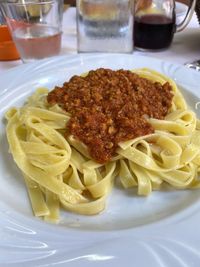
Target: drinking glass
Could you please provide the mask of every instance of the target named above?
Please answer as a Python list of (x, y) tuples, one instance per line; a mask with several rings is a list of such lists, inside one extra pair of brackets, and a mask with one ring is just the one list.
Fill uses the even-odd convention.
[(78, 40), (78, 51), (81, 52), (132, 52), (133, 48), (133, 41), (132, 37), (133, 33), (133, 10), (134, 0), (76, 0), (77, 8), (77, 18)]
[(183, 21), (179, 24), (176, 23), (175, 9), (176, 7), (174, 0), (136, 0), (135, 6), (134, 27), (134, 39), (135, 47), (141, 50), (160, 50), (169, 47), (173, 39), (174, 33), (183, 30), (187, 25), (191, 18), (195, 8), (196, 4), (196, 0), (190, 0), (190, 5), (187, 13)]
[(24, 63), (29, 62), (57, 55), (61, 51), (62, 17), (62, 10), (63, 4), (62, 0), (29, 0), (25, 1), (21, 0), (15, 1), (9, 1), (1, 3), (1, 7), (3, 11), (6, 21), (11, 33), (21, 58)]

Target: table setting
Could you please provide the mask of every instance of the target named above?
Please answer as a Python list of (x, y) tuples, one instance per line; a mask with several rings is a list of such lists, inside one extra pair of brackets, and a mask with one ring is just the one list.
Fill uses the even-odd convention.
[(200, 214), (200, 184), (199, 180), (200, 164), (200, 112), (199, 108), (200, 90), (200, 29), (198, 9), (199, 3), (194, 0), (187, 4), (170, 0), (127, 1), (77, 0), (75, 7), (58, 0), (20, 1), (0, 1), (0, 113), (1, 117), (0, 132), (0, 216), (0, 266), (65, 266), (100, 267), (113, 266), (198, 267), (200, 259), (199, 248), (200, 235), (198, 229)]

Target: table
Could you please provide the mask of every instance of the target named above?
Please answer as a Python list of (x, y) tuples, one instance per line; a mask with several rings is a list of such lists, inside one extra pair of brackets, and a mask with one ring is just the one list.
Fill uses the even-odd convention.
[[(156, 52), (140, 52), (135, 50), (133, 53), (140, 55), (144, 55), (166, 60), (175, 63), (184, 64), (184, 63), (193, 61), (200, 58), (200, 26), (198, 22), (195, 13), (190, 22), (185, 30), (179, 33), (176, 33), (171, 47), (164, 51)], [(76, 31), (76, 12), (75, 8), (71, 7), (64, 11), (63, 22), (63, 30), (62, 45), (62, 49), (61, 54), (77, 54)], [(8, 61), (6, 62), (0, 61), (0, 72), (1, 74), (5, 71), (13, 67), (20, 66), (22, 63), (21, 59), (16, 61)]]

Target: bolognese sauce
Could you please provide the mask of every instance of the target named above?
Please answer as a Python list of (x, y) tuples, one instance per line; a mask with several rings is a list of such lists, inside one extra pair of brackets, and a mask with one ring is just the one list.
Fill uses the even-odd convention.
[(58, 104), (63, 109), (71, 114), (71, 118), (66, 126), (66, 135), (71, 134), (86, 145), (92, 158), (98, 162), (103, 163), (109, 161), (114, 154), (119, 142), (125, 141), (149, 134), (154, 132), (153, 128), (146, 118), (164, 119), (167, 114), (172, 102), (173, 94), (171, 85), (167, 82), (163, 85), (158, 82), (153, 82), (134, 73), (128, 70), (117, 70), (117, 71), (101, 68), (99, 69), (90, 71), (86, 76), (73, 76), (69, 81), (64, 83), (62, 87), (56, 87), (48, 95), (47, 100), (50, 105)]

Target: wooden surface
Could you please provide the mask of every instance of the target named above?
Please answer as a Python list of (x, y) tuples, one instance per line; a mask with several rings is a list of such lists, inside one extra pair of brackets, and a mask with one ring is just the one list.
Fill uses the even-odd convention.
[(76, 4), (76, 0), (64, 0), (64, 3), (67, 4), (72, 5), (70, 6), (75, 6)]
[(190, 2), (187, 0), (180, 0), (176, 1), (179, 2), (187, 4)]

